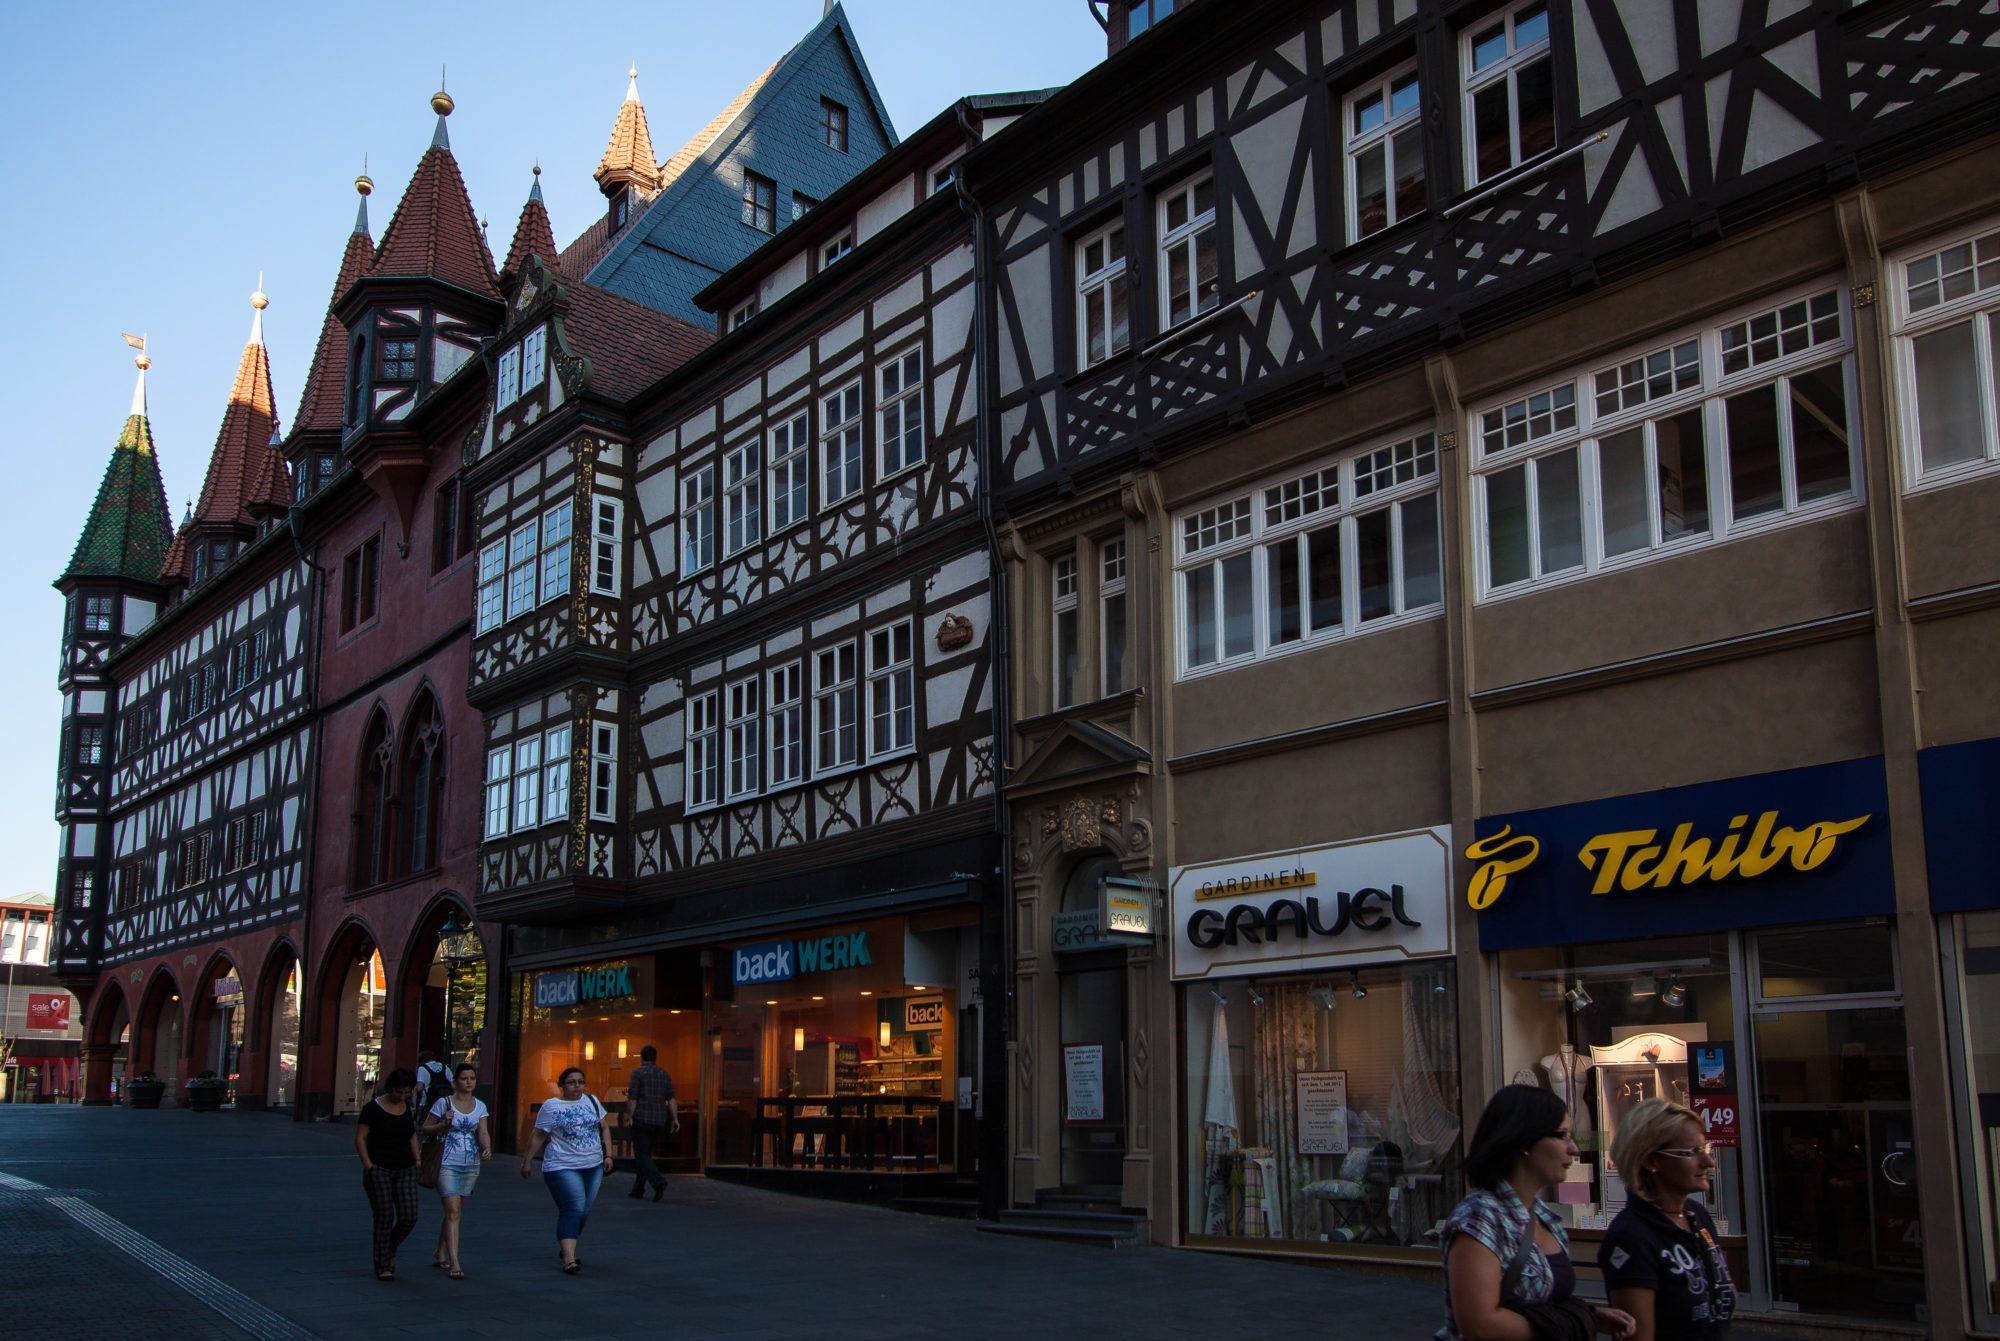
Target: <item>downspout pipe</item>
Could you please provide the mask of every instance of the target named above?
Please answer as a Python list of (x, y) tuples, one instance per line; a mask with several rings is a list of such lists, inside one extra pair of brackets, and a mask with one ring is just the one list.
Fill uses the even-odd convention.
[[(994, 828), (999, 840), (997, 865), (991, 876), (994, 894), (983, 913), (999, 951), (998, 962), (982, 966), (981, 999), (999, 1017), (984, 1028), (980, 1085), (985, 1098), (981, 1120), (980, 1215), (992, 1219), (1004, 1208), (1010, 1169), (1006, 1143), (1009, 1065), (1006, 1052), (1014, 1033), (1014, 936), (1009, 875), (1013, 845), (1011, 815), (1005, 791), (1011, 775), (1010, 619), (1006, 567), (1002, 557), (993, 506), (997, 461), (992, 428), (994, 375), (989, 342), (991, 260), (985, 211), (960, 171), (952, 182), (961, 209), (972, 223), (973, 241), (975, 417), (976, 507), (988, 547), (991, 611), (988, 634), (992, 672), (993, 776)], [(957, 105), (957, 119), (969, 146), (982, 139), (964, 99)], [(997, 969), (997, 985), (986, 981), (988, 969)]]

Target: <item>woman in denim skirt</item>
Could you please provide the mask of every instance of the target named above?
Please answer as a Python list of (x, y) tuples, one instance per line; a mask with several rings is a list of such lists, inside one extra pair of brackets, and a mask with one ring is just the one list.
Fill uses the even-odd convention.
[(445, 1212), (434, 1256), (434, 1265), (455, 1280), (465, 1278), (459, 1259), (460, 1230), (464, 1199), (471, 1194), (481, 1171), (482, 1162), (490, 1158), (492, 1147), (489, 1113), (485, 1104), (473, 1095), (479, 1074), (471, 1064), (461, 1064), (455, 1069), (452, 1092), (431, 1106), (423, 1127), (427, 1136), (443, 1135), (444, 1143), (437, 1188)]

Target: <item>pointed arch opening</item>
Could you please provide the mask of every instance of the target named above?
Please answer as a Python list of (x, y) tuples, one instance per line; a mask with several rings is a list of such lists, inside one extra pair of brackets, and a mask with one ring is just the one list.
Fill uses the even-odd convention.
[(298, 954), (290, 943), (282, 941), (271, 951), (259, 976), (254, 1021), (258, 1033), (257, 1052), (263, 1057), (265, 1106), (289, 1110), (297, 1103), (298, 1091), (304, 977)]
[[(322, 1045), (331, 1039), (330, 1074), (323, 1083), (330, 1083), (325, 1112), (336, 1117), (356, 1114), (375, 1093), (383, 1065), (388, 981), (378, 940), (359, 919), (353, 919), (335, 934), (316, 989), (318, 1021), (313, 1038)], [(326, 1076), (326, 1071), (316, 1068), (317, 1075)]]
[(248, 1022), (244, 983), (236, 962), (226, 951), (218, 951), (194, 982), (193, 998), (189, 1005), (189, 1046), (186, 1050), (193, 1072), (212, 1071), (225, 1083), (224, 1103), (236, 1104)]
[(354, 884), (359, 889), (388, 881), (392, 868), (395, 772), (392, 738), (387, 713), (379, 708), (371, 716), (362, 740), (359, 783), (354, 814)]
[(403, 800), (404, 818), (402, 841), (398, 853), (401, 872), (408, 875), (430, 870), (439, 865), (446, 761), (444, 718), (436, 696), (427, 686), (418, 696), (405, 726), (398, 791)]
[(131, 1036), (128, 1078), (150, 1073), (164, 1084), (163, 1106), (178, 1106), (183, 1096), (186, 1009), (180, 985), (169, 969), (163, 966), (151, 973)]

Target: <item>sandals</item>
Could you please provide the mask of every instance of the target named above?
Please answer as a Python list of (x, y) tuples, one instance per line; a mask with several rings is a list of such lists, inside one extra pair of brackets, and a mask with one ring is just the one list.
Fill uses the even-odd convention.
[(393, 1268), (376, 1272), (376, 1277), (378, 1281), (391, 1282), (395, 1281), (395, 1274)]
[(450, 1271), (451, 1267), (449, 1261), (438, 1259), (434, 1259), (432, 1265), (436, 1269), (442, 1271)]
[(457, 1280), (461, 1280), (465, 1279), (465, 1274), (462, 1269), (455, 1267), (450, 1267), (448, 1270), (450, 1279)]
[(573, 1259), (562, 1264), (562, 1270), (564, 1274), (571, 1275), (578, 1274), (582, 1266), (581, 1259)]

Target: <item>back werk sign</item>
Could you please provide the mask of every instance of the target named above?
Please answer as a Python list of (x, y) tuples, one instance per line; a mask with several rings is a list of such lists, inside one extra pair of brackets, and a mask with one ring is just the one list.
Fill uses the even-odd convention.
[(1465, 899), (1479, 914), (1481, 947), (1487, 951), (1618, 938), (1638, 933), (1668, 935), (1884, 914), (1894, 910), (1882, 761), (1871, 758), (1480, 819), (1464, 854), (1471, 865)]
[(636, 995), (631, 966), (625, 962), (597, 967), (556, 971), (538, 975), (534, 982), (534, 1007), (541, 1008), (591, 1006), (629, 999)]
[(1223, 977), (1417, 957), (1451, 952), (1450, 842), (1448, 829), (1438, 828), (1174, 869), (1171, 878), (1175, 978)]

